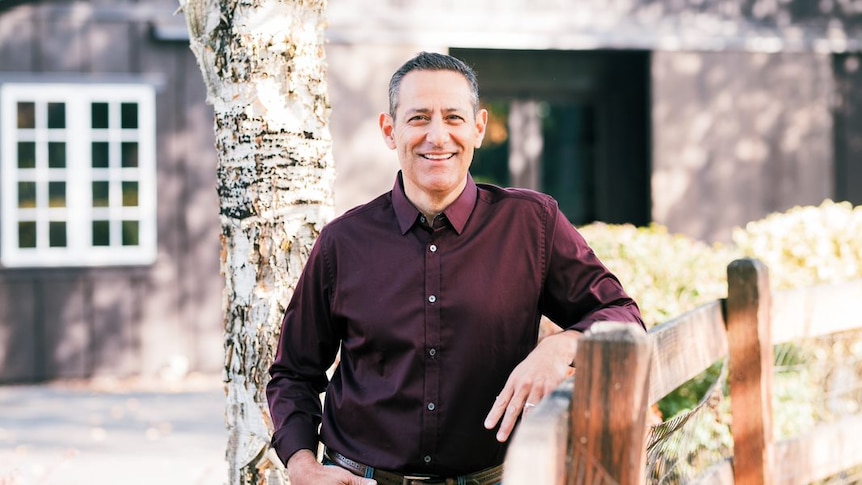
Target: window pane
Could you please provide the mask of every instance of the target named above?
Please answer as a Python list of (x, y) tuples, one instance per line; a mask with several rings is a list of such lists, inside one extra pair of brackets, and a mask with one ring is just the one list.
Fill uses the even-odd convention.
[(66, 247), (67, 243), (66, 228), (66, 222), (62, 221), (51, 221), (49, 224), (49, 247)]
[(109, 183), (106, 181), (94, 181), (92, 184), (92, 207), (109, 207)]
[(48, 142), (48, 164), (49, 168), (66, 168), (66, 142)]
[(91, 147), (92, 167), (95, 168), (107, 168), (109, 165), (109, 144), (106, 142), (93, 142)]
[(24, 169), (29, 168), (35, 168), (36, 166), (35, 154), (36, 150), (36, 146), (35, 142), (18, 142), (18, 168)]
[(48, 182), (49, 200), (49, 207), (66, 207), (66, 182)]
[(22, 129), (35, 128), (35, 103), (31, 102), (19, 102), (17, 105), (17, 127)]
[(22, 221), (18, 223), (18, 248), (36, 248), (36, 221)]
[(123, 206), (128, 207), (138, 207), (138, 182), (122, 182), (122, 192)]
[(57, 102), (52, 103), (48, 103), (48, 129), (64, 129), (66, 126), (65, 103)]
[(104, 129), (109, 127), (108, 119), (108, 103), (92, 103), (91, 108), (92, 124), (92, 128), (97, 129)]
[(18, 208), (36, 208), (36, 182), (18, 182)]
[(133, 129), (138, 128), (138, 107), (137, 103), (122, 103), (121, 108), (121, 127), (124, 129)]
[(139, 246), (139, 221), (130, 221), (122, 221), (122, 246)]
[(126, 168), (138, 166), (138, 142), (122, 142), (122, 167)]
[(93, 221), (92, 226), (92, 246), (110, 246), (110, 225), (109, 221)]

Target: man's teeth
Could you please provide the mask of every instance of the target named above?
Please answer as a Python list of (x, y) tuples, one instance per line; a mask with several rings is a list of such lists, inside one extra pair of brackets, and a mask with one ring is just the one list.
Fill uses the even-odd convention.
[(425, 154), (424, 157), (429, 159), (436, 160), (442, 160), (450, 158), (453, 154)]

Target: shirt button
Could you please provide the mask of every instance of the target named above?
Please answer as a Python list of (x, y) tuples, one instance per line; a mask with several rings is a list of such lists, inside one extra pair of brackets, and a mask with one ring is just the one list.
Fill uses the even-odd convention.
[(435, 295), (431, 295), (428, 297), (428, 301), (431, 303), (435, 303), (437, 301), (437, 297)]
[(435, 244), (431, 244), (429, 248), (429, 249), (432, 253), (437, 251), (437, 246)]
[(423, 459), (426, 464), (431, 463), (432, 459), (430, 455), (425, 455)]
[(427, 221), (425, 217), (424, 216), (420, 216), (420, 220), (422, 223), (426, 223)]
[(429, 355), (432, 357), (434, 357), (436, 355), (437, 351), (435, 348), (431, 348), (429, 351)]
[(434, 403), (432, 402), (433, 403), (429, 403), (427, 407), (429, 411), (434, 411), (435, 407), (436, 407)]

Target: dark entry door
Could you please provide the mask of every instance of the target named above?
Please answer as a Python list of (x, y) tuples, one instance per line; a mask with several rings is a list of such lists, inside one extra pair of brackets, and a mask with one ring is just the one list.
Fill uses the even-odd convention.
[(478, 72), (483, 106), (489, 110), (490, 121), (485, 142), (476, 155), (471, 172), (477, 180), (508, 186), (520, 186), (540, 190), (554, 196), (572, 223), (581, 224), (597, 221), (646, 225), (650, 220), (649, 174), (650, 170), (649, 81), (649, 53), (638, 51), (530, 51), (451, 49), (451, 53), (472, 65)]

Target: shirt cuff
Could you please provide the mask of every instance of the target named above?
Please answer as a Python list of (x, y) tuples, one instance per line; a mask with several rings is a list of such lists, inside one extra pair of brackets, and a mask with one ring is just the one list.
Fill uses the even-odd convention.
[(293, 426), (287, 425), (274, 432), (271, 443), (282, 463), (286, 465), (288, 460), (293, 454), (302, 449), (307, 449), (316, 454), (319, 444), (319, 435), (314, 431), (310, 431), (304, 426)]

